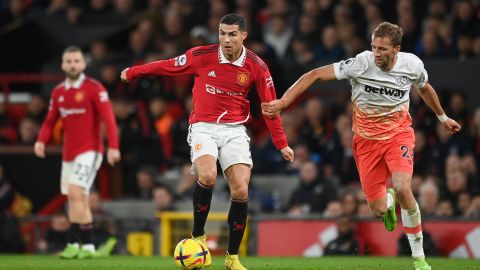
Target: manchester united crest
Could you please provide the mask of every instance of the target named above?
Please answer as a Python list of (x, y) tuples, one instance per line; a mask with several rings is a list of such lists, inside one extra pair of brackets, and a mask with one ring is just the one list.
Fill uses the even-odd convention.
[(82, 91), (80, 91), (76, 93), (74, 97), (75, 101), (80, 102), (84, 100), (84, 92)]
[(243, 86), (244, 85), (248, 84), (249, 82), (249, 74), (246, 72), (239, 72), (237, 75), (237, 83)]
[(194, 145), (193, 150), (193, 151), (197, 152), (201, 150), (203, 147), (202, 143), (198, 143)]

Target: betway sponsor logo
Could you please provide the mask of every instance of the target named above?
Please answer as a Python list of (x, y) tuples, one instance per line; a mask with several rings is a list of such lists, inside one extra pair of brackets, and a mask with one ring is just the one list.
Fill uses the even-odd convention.
[(240, 92), (234, 92), (220, 89), (214, 86), (207, 84), (206, 85), (206, 92), (207, 92), (211, 94), (224, 94), (232, 96), (240, 96), (244, 94)]
[(390, 89), (385, 87), (377, 88), (372, 86), (366, 85), (365, 86), (365, 92), (370, 93), (380, 94), (389, 96), (398, 97), (401, 99), (403, 98), (407, 91), (405, 90), (394, 89)]
[(62, 118), (66, 117), (70, 115), (78, 114), (82, 114), (86, 113), (86, 109), (84, 108), (76, 108), (68, 109), (61, 107), (59, 109), (60, 114)]

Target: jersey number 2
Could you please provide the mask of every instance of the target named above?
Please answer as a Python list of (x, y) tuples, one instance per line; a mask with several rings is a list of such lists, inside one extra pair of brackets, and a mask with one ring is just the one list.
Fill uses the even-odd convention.
[(404, 151), (402, 155), (402, 157), (408, 158), (412, 158), (413, 156), (413, 152), (410, 156), (408, 153), (410, 149), (407, 147), (409, 146), (403, 145), (401, 147), (402, 152), (403, 151)]

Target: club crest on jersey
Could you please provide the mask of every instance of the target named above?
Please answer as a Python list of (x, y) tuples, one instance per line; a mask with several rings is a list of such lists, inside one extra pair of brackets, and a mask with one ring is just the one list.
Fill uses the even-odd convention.
[(403, 87), (407, 85), (408, 81), (408, 78), (405, 76), (400, 76), (402, 77), (397, 77), (395, 78), (396, 82), (396, 83), (398, 86), (403, 88)]
[(82, 92), (80, 91), (76, 93), (74, 97), (75, 101), (79, 102), (83, 101), (84, 97), (84, 92)]
[(239, 72), (237, 75), (237, 83), (243, 86), (244, 85), (248, 84), (249, 80), (249, 74), (246, 72)]
[(203, 147), (202, 143), (198, 143), (194, 145), (193, 150), (193, 151), (197, 152), (201, 150)]

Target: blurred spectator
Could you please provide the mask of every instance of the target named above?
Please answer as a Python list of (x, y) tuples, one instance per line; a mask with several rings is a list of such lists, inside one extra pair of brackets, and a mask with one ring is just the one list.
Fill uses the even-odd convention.
[(301, 165), (299, 175), (300, 181), (300, 185), (295, 189), (291, 195), (289, 203), (289, 213), (293, 215), (298, 215), (312, 213), (322, 213), (325, 209), (328, 203), (337, 198), (337, 192), (332, 184), (321, 178), (319, 174), (317, 165), (311, 161), (307, 161)]
[(475, 219), (479, 219), (480, 217), (480, 195), (478, 195), (474, 197), (473, 196), (470, 206), (465, 214), (465, 217)]
[(32, 94), (31, 97), (30, 101), (27, 105), (26, 107), (27, 117), (33, 120), (38, 124), (40, 125), (46, 116), (48, 105), (47, 101), (40, 95), (38, 94)]
[(460, 216), (465, 216), (471, 204), (471, 195), (467, 192), (463, 192), (458, 195), (458, 199), (456, 203), (457, 207), (457, 214)]
[(272, 47), (274, 50), (278, 59), (283, 59), (285, 55), (290, 42), (293, 36), (294, 31), (289, 25), (288, 18), (284, 16), (279, 15), (271, 18), (271, 19), (264, 30), (263, 38), (265, 41), (265, 43)]
[(32, 119), (28, 118), (23, 118), (19, 124), (19, 131), (18, 129), (19, 139), (18, 144), (25, 145), (34, 145), (36, 141), (37, 136), (40, 129), (40, 125)]
[(137, 186), (135, 198), (145, 200), (150, 200), (152, 197), (152, 192), (154, 188), (155, 184), (155, 182), (156, 172), (154, 168), (147, 166), (143, 166), (137, 171), (136, 176)]
[(184, 139), (188, 137), (189, 125), (189, 119), (190, 113), (193, 107), (192, 96), (185, 97), (184, 106), (184, 113), (182, 117), (176, 121), (172, 123), (170, 129), (172, 148), (172, 153), (171, 164), (175, 166), (181, 165), (186, 162), (190, 162), (190, 148)]
[(26, 10), (25, 1), (21, 0), (9, 0), (8, 9), (0, 14), (0, 33), (2, 33), (14, 30), (15, 28), (19, 28), (23, 24), (24, 20), (23, 20), (26, 14)]
[(197, 179), (195, 175), (191, 173), (191, 163), (184, 163), (180, 168), (180, 178), (177, 185), (175, 189), (175, 193), (176, 197), (181, 198), (191, 198), (192, 195), (193, 197), (193, 192)]
[(440, 197), (438, 188), (435, 183), (429, 182), (425, 182), (420, 186), (419, 190), (418, 203), (423, 217), (428, 219), (435, 216)]
[(64, 213), (60, 213), (52, 215), (50, 227), (45, 234), (44, 238), (39, 240), (37, 244), (37, 250), (43, 253), (53, 254), (57, 254), (63, 250), (67, 243), (68, 231), (70, 227), (70, 223), (69, 223), (67, 215)]
[(343, 209), (342, 204), (341, 202), (337, 200), (334, 200), (329, 202), (325, 210), (322, 214), (322, 217), (325, 218), (337, 218), (343, 215)]
[(337, 29), (332, 25), (327, 25), (322, 32), (322, 44), (319, 48), (317, 55), (318, 59), (323, 60), (329, 60), (336, 61), (344, 57), (345, 53), (339, 41), (337, 33)]
[(359, 218), (370, 218), (374, 217), (370, 210), (370, 209), (366, 201), (361, 201), (363, 202), (360, 202), (357, 209), (357, 214), (355, 215)]
[(173, 204), (174, 200), (174, 196), (172, 192), (167, 186), (163, 185), (156, 185), (153, 189), (153, 203), (154, 201), (156, 211), (170, 211), (174, 210)]
[(336, 225), (338, 234), (337, 238), (328, 243), (324, 254), (328, 256), (335, 255), (357, 255), (359, 251), (358, 250), (358, 241), (355, 236), (354, 231), (354, 224), (348, 215), (344, 215), (336, 219)]
[(444, 200), (439, 203), (435, 213), (437, 217), (441, 217), (448, 218), (453, 217), (454, 213), (454, 210), (451, 202), (447, 200)]
[(347, 217), (352, 217), (356, 215), (358, 208), (358, 202), (356, 197), (354, 193), (346, 191), (341, 198), (342, 206), (344, 215), (349, 216)]

